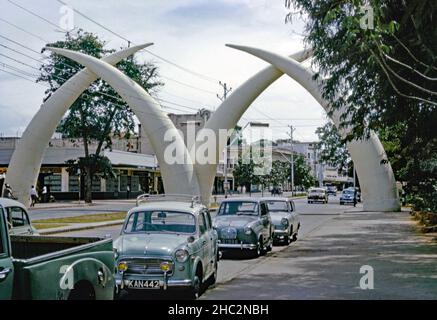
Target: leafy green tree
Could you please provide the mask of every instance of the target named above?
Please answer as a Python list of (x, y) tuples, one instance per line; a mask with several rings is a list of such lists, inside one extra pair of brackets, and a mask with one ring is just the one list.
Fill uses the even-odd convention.
[[(68, 160), (69, 171), (74, 174), (80, 169), (81, 177), (85, 187), (84, 197), (86, 202), (92, 202), (92, 181), (94, 176), (99, 175), (106, 177), (113, 175), (112, 167), (108, 159), (102, 154), (105, 149), (112, 148), (112, 137), (123, 137), (128, 138), (134, 131), (135, 126), (134, 113), (115, 91), (104, 81), (100, 79), (91, 84), (89, 88), (75, 101), (68, 112), (59, 125), (58, 130), (65, 137), (75, 140), (79, 140), (83, 143), (85, 156), (81, 158)], [(46, 99), (69, 79), (84, 67), (65, 57), (52, 53), (49, 58), (41, 67), (41, 74), (38, 81), (47, 82), (50, 87), (46, 92)], [(48, 46), (64, 48), (85, 53), (98, 58), (115, 51), (104, 48), (105, 44), (97, 35), (80, 30), (73, 34), (67, 33), (64, 40), (49, 44)], [(115, 66), (150, 93), (154, 93), (162, 84), (158, 79), (157, 67), (148, 62), (142, 63), (132, 58), (127, 58)]]
[(311, 171), (311, 169), (307, 163), (306, 163), (303, 155), (299, 154), (294, 158), (294, 182), (295, 186), (301, 186), (305, 188), (306, 189), (315, 185), (316, 181), (314, 176)]
[(274, 186), (278, 186), (281, 185), (288, 180), (288, 178), (290, 175), (290, 164), (287, 162), (276, 160), (272, 162), (272, 168), (270, 174), (266, 176), (268, 179), (268, 183)]
[(368, 135), (371, 128), (380, 134), (383, 141), (389, 148), (389, 160), (393, 161), (396, 178), (404, 183), (407, 192), (414, 201), (417, 209), (437, 210), (437, 136), (435, 128), (437, 121), (437, 27), (437, 2), (433, 0), (413, 0), (409, 1), (387, 0), (355, 0), (349, 1), (327, 0), (286, 0), (286, 6), (296, 11), (286, 17), (289, 22), (297, 13), (305, 17), (306, 41), (314, 50), (313, 64), (319, 69), (316, 78), (322, 80), (324, 97), (330, 101), (333, 109), (346, 108), (348, 112), (348, 117), (343, 118), (343, 125), (353, 129), (347, 139), (362, 138)]
[(241, 186), (245, 186), (246, 190), (251, 190), (251, 185), (257, 183), (258, 179), (256, 175), (254, 175), (255, 164), (251, 160), (249, 163), (245, 163), (240, 159), (236, 165), (234, 166), (233, 173), (234, 178), (236, 183)]
[(329, 122), (323, 126), (316, 129), (316, 133), (318, 136), (319, 141), (316, 146), (319, 152), (319, 161), (330, 164), (338, 168), (339, 172), (347, 170), (350, 160), (350, 156), (346, 147), (346, 143), (341, 137), (338, 132), (337, 128), (330, 122)]

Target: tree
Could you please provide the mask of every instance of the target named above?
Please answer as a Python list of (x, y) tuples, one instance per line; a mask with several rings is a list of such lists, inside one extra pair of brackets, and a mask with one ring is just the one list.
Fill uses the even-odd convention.
[(307, 163), (306, 163), (303, 155), (299, 154), (295, 156), (294, 161), (294, 182), (295, 186), (301, 186), (305, 188), (306, 189), (315, 185), (316, 180), (311, 171), (311, 169)]
[(238, 164), (236, 164), (233, 170), (233, 175), (236, 183), (241, 186), (245, 186), (247, 190), (251, 190), (251, 185), (257, 183), (258, 181), (257, 177), (254, 173), (255, 164), (251, 160), (249, 163), (245, 163), (240, 159), (239, 158)]
[[(79, 139), (83, 142), (85, 156), (78, 159), (71, 159), (68, 163), (70, 173), (77, 174), (80, 168), (81, 181), (85, 181), (84, 187), (85, 191), (85, 201), (89, 203), (92, 199), (92, 180), (97, 174), (106, 177), (113, 175), (112, 167), (108, 158), (103, 155), (103, 151), (112, 147), (112, 137), (123, 137), (128, 138), (134, 132), (135, 124), (133, 112), (115, 91), (104, 81), (100, 79), (93, 83), (73, 104), (68, 112), (59, 125), (58, 130), (65, 137), (75, 140)], [(50, 87), (46, 92), (45, 100), (64, 83), (78, 72), (83, 67), (68, 58), (52, 53), (47, 62), (42, 65), (39, 81), (48, 83)], [(94, 34), (79, 30), (74, 34), (66, 33), (65, 40), (49, 44), (49, 46), (63, 48), (81, 52), (99, 58), (115, 51), (104, 48), (105, 43)], [(141, 63), (132, 58), (128, 58), (117, 64), (117, 68), (123, 72), (150, 93), (154, 93), (162, 84), (158, 79), (157, 67), (147, 62)]]
[(415, 201), (417, 209), (437, 210), (437, 132), (434, 127), (437, 122), (437, 27), (437, 3), (433, 0), (413, 0), (409, 1), (389, 0), (357, 0), (349, 1), (327, 0), (286, 0), (286, 5), (289, 9), (293, 6), (297, 13), (290, 13), (287, 17), (288, 22), (297, 14), (305, 15), (306, 42), (314, 49), (313, 65), (319, 68), (315, 78), (322, 81), (324, 97), (330, 101), (333, 110), (344, 108), (348, 109), (348, 117), (343, 118), (342, 126), (351, 126), (352, 130), (347, 139), (367, 137), (371, 129), (379, 133), (384, 144), (390, 145), (389, 160), (395, 162), (394, 171), (397, 179), (403, 182), (406, 190)]
[(337, 167), (339, 172), (347, 170), (350, 160), (350, 156), (347, 149), (345, 140), (341, 138), (336, 127), (330, 122), (329, 122), (323, 126), (316, 129), (316, 134), (318, 135), (319, 141), (316, 146), (319, 153), (319, 161), (322, 162), (331, 164), (333, 166)]
[(276, 160), (272, 162), (272, 168), (270, 174), (265, 177), (269, 178), (267, 180), (271, 185), (276, 186), (282, 185), (283, 183), (287, 181), (289, 176), (290, 176), (290, 164), (287, 162)]

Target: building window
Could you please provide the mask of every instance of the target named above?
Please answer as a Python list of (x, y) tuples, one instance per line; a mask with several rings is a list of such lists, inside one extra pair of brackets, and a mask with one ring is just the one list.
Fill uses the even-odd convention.
[(44, 185), (48, 187), (51, 193), (52, 192), (61, 192), (61, 175), (59, 174), (51, 174), (53, 175), (48, 175), (44, 177)]

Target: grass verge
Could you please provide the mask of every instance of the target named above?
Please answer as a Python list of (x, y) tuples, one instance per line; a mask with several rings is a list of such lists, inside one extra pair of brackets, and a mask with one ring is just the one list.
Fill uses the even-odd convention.
[(116, 212), (114, 213), (91, 214), (72, 217), (55, 218), (35, 220), (31, 223), (35, 225), (39, 224), (41, 225), (58, 224), (64, 224), (84, 223), (103, 222), (108, 221), (121, 220), (125, 219), (127, 212)]

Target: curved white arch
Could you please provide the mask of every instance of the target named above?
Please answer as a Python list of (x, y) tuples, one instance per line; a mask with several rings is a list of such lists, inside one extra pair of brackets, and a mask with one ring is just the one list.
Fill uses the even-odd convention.
[[(399, 211), (400, 207), (395, 178), (390, 164), (383, 161), (387, 159), (385, 152), (381, 143), (376, 134), (372, 132), (368, 140), (356, 140), (349, 142), (347, 146), (355, 165), (356, 170), (359, 177), (364, 199), (364, 211)], [(322, 106), (328, 113), (329, 109), (329, 102), (322, 97), (322, 88), (321, 84), (313, 79), (313, 72), (309, 69), (304, 67), (293, 59), (263, 50), (246, 46), (228, 45), (230, 47), (244, 51), (270, 63), (295, 80), (305, 88)], [(331, 118), (337, 127), (340, 125), (340, 116), (347, 110), (335, 110)], [(343, 135), (347, 134), (348, 129), (340, 130)]]
[[(274, 82), (281, 77), (284, 73), (273, 66), (269, 66), (257, 73), (233, 91), (221, 104), (212, 115), (203, 129), (212, 130), (218, 138), (220, 129), (225, 129), (230, 130), (234, 128), (244, 113), (258, 96), (262, 93)], [(195, 168), (199, 183), (200, 189), (202, 193), (202, 199), (210, 199), (217, 168), (217, 164), (198, 164), (196, 161)], [(308, 49), (296, 53), (289, 56), (301, 62), (309, 58), (312, 54), (312, 50)], [(225, 141), (216, 141), (216, 163), (218, 163), (221, 151), (225, 148)]]
[[(29, 194), (31, 186), (36, 184), (43, 157), (50, 140), (63, 116), (74, 102), (89, 86), (93, 82), (98, 79), (96, 75), (85, 68), (79, 72), (67, 81), (44, 102), (27, 127), (22, 136), (11, 158), (6, 175), (6, 183), (10, 184), (19, 201), (28, 206), (30, 202), (30, 198)], [(138, 51), (152, 45), (152, 43), (149, 43), (131, 47), (102, 58), (102, 60), (112, 65), (114, 65)]]
[[(105, 62), (91, 56), (69, 50), (54, 48), (47, 48), (47, 49), (71, 59), (87, 67), (94, 73), (110, 84), (117, 92), (130, 106), (142, 124), (148, 136), (159, 163), (166, 193), (179, 193), (182, 189), (184, 194), (199, 195), (199, 187), (190, 156), (182, 138), (172, 122), (166, 114), (159, 108), (159, 104), (139, 85), (116, 68)], [(167, 149), (170, 145), (175, 149), (182, 153), (185, 160), (180, 163), (172, 163), (165, 158)], [(171, 133), (174, 141), (165, 141), (165, 135)]]

